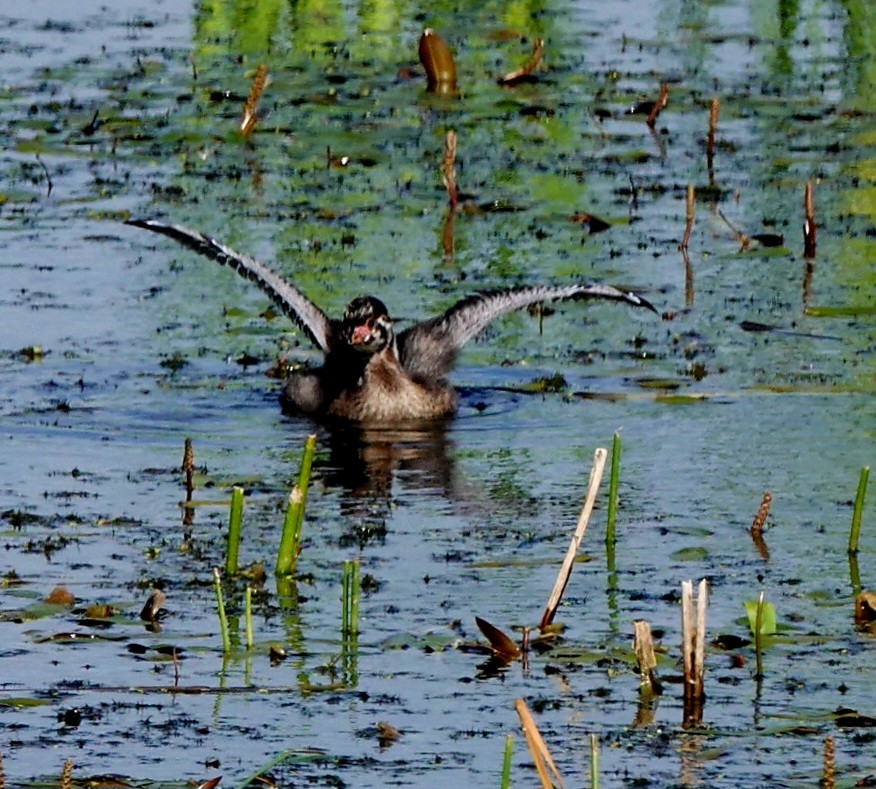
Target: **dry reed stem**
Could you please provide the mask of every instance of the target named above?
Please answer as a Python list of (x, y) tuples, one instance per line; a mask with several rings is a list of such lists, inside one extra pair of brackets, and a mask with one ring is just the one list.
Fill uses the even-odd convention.
[(814, 265), (810, 259), (806, 264), (802, 286), (802, 302), (805, 310), (811, 303), (812, 284), (814, 272)]
[(692, 267), (688, 253), (686, 249), (681, 249), (685, 270), (685, 305), (689, 307), (693, 306), (694, 300), (694, 280)]
[(686, 195), (685, 211), (686, 221), (683, 237), (680, 246), (681, 251), (687, 250), (695, 216), (695, 188), (692, 184), (687, 186)]
[(448, 265), (452, 265), (455, 255), (455, 247), (454, 232), (456, 211), (454, 205), (449, 205), (442, 228), (442, 246), (444, 263)]
[(720, 102), (718, 97), (714, 97), (712, 101), (710, 109), (709, 124), (707, 139), (707, 164), (708, 176), (710, 185), (714, 185), (714, 171), (713, 167), (714, 149)]
[(649, 623), (645, 620), (634, 620), (634, 626), (633, 649), (635, 653), (640, 675), (640, 691), (654, 693), (653, 672), (657, 664), (654, 653), (652, 636)]
[(734, 234), (742, 252), (747, 251), (750, 245), (750, 238), (729, 221), (729, 220), (720, 209), (716, 209), (716, 212), (719, 217)]
[(267, 67), (264, 63), (259, 65), (253, 80), (252, 86), (244, 107), (243, 116), (240, 125), (240, 132), (244, 137), (248, 137), (255, 127), (257, 118), (256, 113), (257, 105), (260, 97), (265, 87), (267, 78)]
[(586, 530), (606, 464), (607, 452), (606, 448), (599, 448), (595, 450), (587, 494), (576, 528), (558, 575), (540, 623), (539, 628), (543, 632), (552, 622), (570, 576), (580, 543)]
[(72, 759), (66, 759), (63, 765), (60, 780), (60, 785), (61, 789), (71, 789), (72, 785), (72, 774), (74, 763)]
[(761, 536), (764, 524), (769, 514), (772, 499), (771, 492), (765, 492), (759, 509), (754, 519), (750, 528), (752, 535)]
[(653, 127), (659, 114), (666, 105), (668, 100), (669, 90), (668, 84), (664, 82), (660, 84), (659, 94), (646, 121), (649, 127)]
[(702, 579), (698, 587), (697, 604), (697, 635), (694, 660), (698, 686), (697, 690), (697, 694), (700, 699), (704, 696), (704, 672), (706, 611), (708, 600), (708, 587), (706, 579)]
[(804, 251), (803, 256), (806, 258), (811, 258), (815, 256), (816, 248), (816, 232), (813, 186), (812, 181), (807, 181), (804, 194), (804, 223), (803, 227), (804, 237)]
[(451, 207), (456, 207), (458, 200), (458, 196), (456, 182), (456, 171), (455, 166), (457, 147), (457, 140), (455, 131), (447, 130), (445, 137), (444, 151), (442, 162), (442, 179), (448, 193), (449, 202)]
[[(520, 719), (522, 729), (535, 764), (543, 789), (552, 789), (556, 787), (563, 789), (564, 785), (561, 777), (546, 745), (524, 700), (520, 698), (515, 703), (515, 708)], [(553, 780), (549, 774), (549, 771), (553, 776)]]
[(0, 751), (0, 789), (5, 789), (5, 771), (3, 759), (2, 751)]
[(184, 444), (184, 452), (181, 469), (185, 475), (185, 483), (186, 487), (187, 501), (191, 499), (193, 488), (193, 475), (195, 467), (193, 446), (191, 437), (186, 437)]
[(835, 745), (834, 738), (828, 734), (824, 741), (823, 775), (819, 785), (824, 789), (834, 789), (835, 785)]
[(524, 77), (531, 75), (539, 66), (543, 58), (544, 42), (544, 38), (537, 38), (534, 42), (532, 51), (529, 59), (523, 67), (506, 74), (498, 80), (499, 84), (504, 85), (512, 85), (519, 81)]
[(704, 578), (699, 584), (696, 611), (696, 621), (694, 621), (693, 596), (693, 587), (691, 581), (682, 582), (682, 640), (684, 672), (685, 725), (696, 725), (700, 722), (702, 701), (704, 696), (704, 685), (703, 674), (704, 670), (705, 618), (707, 603), (707, 584)]

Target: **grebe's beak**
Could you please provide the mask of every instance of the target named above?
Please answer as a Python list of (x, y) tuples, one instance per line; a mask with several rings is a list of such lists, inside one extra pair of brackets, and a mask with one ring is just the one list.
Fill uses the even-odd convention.
[(371, 323), (370, 321), (355, 327), (352, 332), (350, 339), (351, 345), (360, 345), (369, 342), (373, 337), (373, 332), (371, 327)]

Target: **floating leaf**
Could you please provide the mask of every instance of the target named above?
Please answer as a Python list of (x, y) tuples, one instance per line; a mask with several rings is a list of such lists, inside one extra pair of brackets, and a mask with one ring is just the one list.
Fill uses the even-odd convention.
[(22, 697), (13, 697), (11, 698), (0, 699), (0, 707), (23, 708), (45, 706), (54, 703), (51, 699), (42, 699)]
[(708, 552), (706, 548), (697, 546), (699, 547), (691, 547), (678, 550), (671, 555), (671, 559), (678, 561), (701, 561), (708, 558)]

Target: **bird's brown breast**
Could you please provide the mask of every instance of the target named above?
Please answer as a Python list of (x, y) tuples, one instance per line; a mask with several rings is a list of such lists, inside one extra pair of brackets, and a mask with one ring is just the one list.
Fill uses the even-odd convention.
[(365, 367), (358, 386), (344, 390), (329, 406), (327, 415), (347, 419), (369, 422), (386, 422), (423, 419), (431, 419), (451, 415), (456, 410), (456, 393), (446, 381), (421, 381), (413, 378), (405, 372), (392, 352), (388, 349), (373, 356)]

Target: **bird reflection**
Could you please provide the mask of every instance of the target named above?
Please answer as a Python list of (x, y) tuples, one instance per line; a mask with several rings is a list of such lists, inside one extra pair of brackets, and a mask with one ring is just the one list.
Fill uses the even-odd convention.
[(367, 543), (382, 542), (386, 532), (385, 524), (394, 506), (393, 484), (398, 478), (404, 479), (405, 491), (415, 490), (433, 493), (454, 500), (461, 495), (452, 460), (452, 444), (447, 431), (447, 420), (428, 420), (395, 425), (367, 426), (349, 424), (319, 427), (319, 444), (329, 451), (327, 460), (314, 462), (315, 469), (326, 486), (344, 491), (340, 509), (350, 526), (341, 538), (341, 545), (364, 547)]

